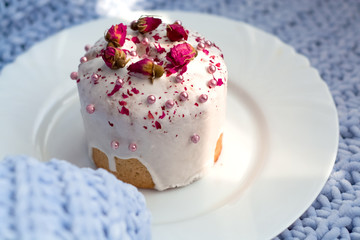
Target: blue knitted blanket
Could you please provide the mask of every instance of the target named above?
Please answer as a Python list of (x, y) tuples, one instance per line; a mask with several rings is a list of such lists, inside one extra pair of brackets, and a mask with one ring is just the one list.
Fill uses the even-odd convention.
[(46, 0), (0, 0), (0, 70), (31, 46), (62, 29), (117, 11), (142, 10), (161, 10), (165, 9), (204, 12), (223, 16), (229, 18), (244, 21), (273, 34), (294, 47), (300, 53), (308, 57), (312, 65), (319, 70), (320, 74), (329, 87), (337, 107), (340, 123), (340, 136), (338, 154), (334, 168), (329, 179), (320, 194), (306, 212), (275, 239), (360, 239), (360, 93), (360, 0), (319, 0), (309, 1), (267, 0), (183, 0), (179, 1), (155, 0), (61, 0), (54, 1)]

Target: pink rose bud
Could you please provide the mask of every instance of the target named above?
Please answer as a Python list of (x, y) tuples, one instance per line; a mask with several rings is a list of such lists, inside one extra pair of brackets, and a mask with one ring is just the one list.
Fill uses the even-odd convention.
[(179, 44), (171, 48), (169, 52), (167, 53), (166, 58), (169, 62), (165, 67), (167, 71), (167, 76), (169, 76), (174, 73), (178, 72), (180, 69), (180, 75), (187, 71), (187, 64), (194, 59), (197, 55), (197, 50), (191, 45), (186, 42), (183, 43)]
[(176, 24), (171, 24), (167, 25), (166, 29), (167, 33), (167, 37), (172, 41), (176, 41), (187, 40), (188, 38), (188, 30), (185, 30), (183, 26), (179, 24), (175, 23)]
[(189, 44), (185, 42), (186, 43), (179, 44), (170, 49), (170, 51), (167, 55), (166, 57), (168, 61), (169, 61), (175, 66), (183, 66), (187, 64), (194, 59), (197, 55), (197, 50), (196, 50)]
[(163, 75), (164, 71), (164, 69), (162, 66), (155, 64), (153, 60), (146, 58), (145, 57), (144, 59), (132, 64), (127, 68), (129, 72), (134, 73), (139, 73), (145, 75), (143, 76), (148, 76), (149, 79), (153, 82), (155, 78), (159, 78)]
[(121, 47), (124, 45), (127, 32), (127, 26), (121, 23), (120, 24), (111, 26), (111, 27), (107, 32), (105, 36), (105, 38), (108, 42), (112, 42), (113, 43), (115, 47)]
[(162, 22), (162, 20), (158, 18), (150, 17), (142, 17), (141, 19), (140, 17), (136, 23), (137, 24), (132, 24), (131, 26), (133, 30), (137, 30), (141, 33), (146, 33), (155, 30)]
[(126, 55), (121, 49), (110, 46), (108, 46), (103, 52), (102, 57), (105, 63), (108, 67), (112, 69), (116, 69), (125, 67), (125, 66), (129, 60), (126, 59)]

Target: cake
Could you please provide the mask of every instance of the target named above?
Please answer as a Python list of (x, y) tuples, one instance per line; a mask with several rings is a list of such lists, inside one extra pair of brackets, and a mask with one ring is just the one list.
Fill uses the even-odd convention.
[(92, 46), (86, 46), (86, 53), (80, 60), (78, 71), (71, 73), (71, 78), (77, 82), (83, 120), (89, 148), (89, 154), (96, 166), (110, 171), (118, 178), (137, 187), (161, 190), (188, 185), (201, 177), (217, 162), (222, 150), (222, 140), (224, 128), (227, 86), (227, 70), (222, 52), (218, 46), (198, 33), (190, 30), (179, 21), (172, 23), (164, 23), (159, 17), (143, 16), (129, 24), (115, 24), (106, 29), (104, 35)]

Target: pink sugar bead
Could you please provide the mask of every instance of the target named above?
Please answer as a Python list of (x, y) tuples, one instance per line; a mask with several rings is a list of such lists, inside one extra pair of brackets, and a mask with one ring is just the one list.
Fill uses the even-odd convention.
[(133, 152), (135, 152), (137, 149), (137, 145), (135, 143), (131, 143), (131, 145), (130, 143), (128, 149)]
[(90, 114), (94, 113), (95, 109), (95, 108), (94, 104), (88, 104), (86, 107), (86, 111)]
[(196, 134), (193, 134), (190, 139), (192, 139), (190, 140), (194, 143), (198, 143), (200, 140), (200, 136)]
[(73, 80), (76, 80), (78, 77), (78, 72), (73, 72), (70, 74), (70, 78)]
[(114, 150), (119, 148), (119, 142), (115, 140), (114, 139), (111, 143), (111, 146)]

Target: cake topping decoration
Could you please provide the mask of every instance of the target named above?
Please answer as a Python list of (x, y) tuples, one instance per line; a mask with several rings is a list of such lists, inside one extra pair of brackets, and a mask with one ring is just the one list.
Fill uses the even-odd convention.
[(93, 73), (91, 76), (91, 80), (96, 81), (100, 78), (99, 77), (98, 74)]
[(167, 33), (167, 37), (172, 41), (177, 41), (186, 40), (188, 39), (188, 35), (189, 31), (185, 29), (184, 28), (182, 25), (175, 22), (176, 23), (167, 25), (166, 29)]
[(181, 70), (180, 74), (184, 73), (186, 70), (186, 65), (191, 61), (197, 56), (197, 50), (195, 49), (189, 44), (185, 42), (172, 47), (166, 56), (166, 59), (170, 62), (166, 67), (168, 71), (167, 77), (168, 76), (180, 70)]
[(181, 101), (186, 101), (188, 98), (189, 97), (187, 92), (183, 91), (184, 92), (181, 92), (179, 96)]
[(86, 107), (86, 111), (90, 114), (94, 113), (95, 109), (95, 108), (94, 104), (88, 104)]
[(148, 41), (150, 40), (146, 37), (142, 39), (141, 44), (146, 45), (148, 45), (150, 41)]
[(109, 68), (113, 69), (117, 69), (125, 67), (125, 66), (129, 60), (130, 59), (126, 59), (126, 55), (121, 49), (110, 46), (108, 46), (103, 52), (102, 57), (105, 63)]
[(135, 31), (138, 30), (141, 34), (146, 33), (155, 30), (162, 22), (162, 20), (158, 18), (150, 17), (142, 17), (137, 20), (138, 21), (133, 21), (131, 24), (131, 29)]
[(153, 95), (149, 95), (147, 98), (147, 102), (150, 104), (154, 104), (156, 101), (156, 97)]
[(211, 41), (207, 40), (205, 42), (205, 46), (207, 47), (211, 47), (213, 45)]
[(211, 88), (215, 88), (217, 85), (217, 81), (214, 79), (213, 79), (208, 82), (208, 86)]
[(136, 51), (131, 51), (129, 52), (130, 56), (134, 57), (138, 55), (137, 54)]
[(127, 69), (132, 73), (139, 73), (145, 76), (149, 76), (148, 77), (151, 81), (153, 83), (155, 78), (159, 78), (163, 75), (164, 71), (164, 68), (161, 66), (154, 63), (154, 61), (148, 58), (145, 58), (137, 62), (131, 64)]
[(217, 81), (217, 86), (222, 86), (224, 83), (220, 77)]
[(200, 140), (200, 136), (196, 134), (193, 134), (190, 138), (193, 143), (198, 143)]
[(165, 48), (161, 47), (161, 45), (160, 44), (156, 45), (157, 44), (154, 45), (158, 53), (161, 54), (166, 51)]
[(116, 83), (116, 85), (118, 85), (122, 86), (124, 83), (123, 79), (119, 78), (117, 78)]
[(210, 65), (208, 68), (208, 72), (211, 74), (212, 74), (216, 71), (216, 67), (214, 65)]
[(205, 44), (203, 42), (199, 42), (197, 46), (198, 51), (199, 50), (203, 50), (205, 48)]
[(84, 49), (86, 52), (90, 50), (91, 46), (92, 45), (88, 44), (86, 45), (85, 45)]
[(87, 61), (87, 58), (85, 56), (80, 58), (80, 62), (83, 63)]
[(201, 94), (199, 97), (199, 102), (201, 103), (205, 103), (208, 99), (208, 95), (206, 94)]
[(120, 24), (114, 25), (108, 30), (106, 35), (105, 36), (106, 41), (113, 43), (115, 47), (121, 47), (124, 45), (127, 32), (127, 26), (121, 23)]
[(124, 106), (123, 105), (120, 111), (119, 109), (119, 113), (122, 114), (129, 116), (129, 109)]
[(155, 128), (157, 129), (161, 129), (161, 124), (157, 121), (155, 121)]
[(184, 79), (183, 75), (180, 75), (180, 74), (176, 76), (175, 80), (177, 83), (181, 83)]
[(135, 152), (137, 149), (137, 145), (134, 143), (130, 143), (128, 147), (129, 150), (133, 152)]
[(111, 142), (111, 146), (114, 150), (119, 148), (119, 142), (115, 140), (114, 140), (112, 141)]
[(70, 78), (73, 80), (76, 80), (78, 77), (78, 72), (73, 72), (70, 74)]
[(112, 91), (110, 93), (106, 94), (110, 97), (115, 94), (115, 93), (119, 91), (120, 87), (121, 89), (124, 83), (124, 81), (120, 78), (119, 77), (116, 81), (116, 83)]
[(175, 104), (173, 100), (167, 100), (165, 104), (166, 108), (171, 109), (173, 107), (174, 107)]

